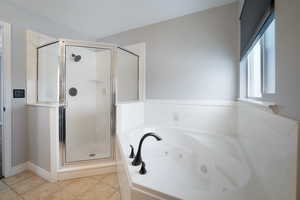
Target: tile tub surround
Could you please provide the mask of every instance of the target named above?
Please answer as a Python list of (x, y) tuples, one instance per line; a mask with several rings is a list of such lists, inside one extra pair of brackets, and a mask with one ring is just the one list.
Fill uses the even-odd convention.
[[(117, 132), (118, 139), (127, 138), (134, 128), (146, 126), (149, 127), (167, 127), (187, 129), (202, 133), (215, 135), (219, 136), (223, 135), (236, 138), (243, 152), (244, 158), (247, 161), (251, 177), (246, 185), (239, 190), (235, 191), (241, 199), (246, 200), (250, 199), (263, 200), (281, 200), (283, 199), (296, 200), (297, 164), (297, 154), (299, 127), (299, 122), (274, 114), (267, 107), (261, 106), (257, 106), (246, 103), (238, 102), (229, 102), (225, 103), (215, 102), (197, 102), (162, 101), (157, 100), (153, 101), (145, 101), (144, 106), (138, 105), (130, 104), (130, 108), (125, 104), (121, 105), (123, 111), (130, 111), (134, 108), (134, 112), (121, 113), (125, 118), (120, 118), (118, 123), (126, 123), (126, 121), (131, 121), (132, 126)], [(126, 170), (127, 161), (124, 162), (128, 152), (123, 150), (123, 161), (119, 158), (122, 157), (122, 148), (118, 157), (118, 172), (120, 180), (128, 184), (121, 184), (121, 194), (131, 188), (131, 197), (126, 199), (134, 200), (134, 193), (132, 189), (135, 189), (132, 177), (128, 176), (128, 169)], [(136, 117), (140, 119), (139, 123), (132, 122)], [(149, 188), (145, 188), (142, 192), (149, 192)], [(136, 110), (140, 107), (140, 111)]]
[(260, 200), (284, 200), (282, 199), (296, 200), (297, 182), (297, 162), (299, 130), (299, 122), (274, 114), (269, 110), (256, 108), (246, 103), (239, 103), (237, 111), (238, 118), (237, 125), (237, 134), (241, 145), (244, 151), (250, 167), (252, 171), (252, 176), (256, 178), (252, 184), (259, 185), (258, 190), (260, 192), (253, 193), (253, 199)]
[(236, 132), (236, 106), (235, 102), (229, 101), (182, 101), (160, 100), (149, 100), (145, 102), (144, 115), (145, 120), (145, 125), (151, 127), (151, 126), (160, 127), (173, 127), (186, 129), (215, 134), (219, 134), (234, 135)]
[[(243, 189), (250, 179), (250, 175), (246, 160), (244, 158), (243, 153), (236, 139), (229, 136), (223, 136), (192, 132), (186, 130), (173, 128), (164, 128), (148, 129), (139, 129), (132, 131), (128, 137), (118, 137), (120, 144), (120, 148), (125, 158), (123, 163), (126, 163), (131, 181), (134, 189), (139, 189), (168, 200), (183, 199), (194, 200), (203, 199), (216, 200), (221, 198), (223, 200), (240, 200), (242, 197)], [(145, 132), (155, 132), (164, 139), (159, 142), (149, 139), (143, 146), (143, 156), (148, 173), (142, 176), (138, 173), (139, 167), (135, 167), (130, 164), (132, 160), (128, 158), (128, 150), (129, 144), (133, 144), (136, 149), (139, 140)], [(137, 200), (135, 197), (131, 200)]]
[(130, 102), (128, 103), (119, 103), (117, 104), (116, 113), (117, 113), (116, 118), (116, 129), (117, 133), (121, 134), (122, 133), (135, 128), (139, 126), (144, 123), (144, 103), (142, 102)]
[(232, 135), (236, 133), (236, 108), (237, 110), (236, 103), (231, 101), (182, 101), (160, 100), (148, 100), (144, 102), (139, 102), (121, 103), (117, 105), (117, 133), (121, 134), (140, 126), (143, 125), (159, 127), (172, 127), (188, 129), (208, 133), (213, 133), (215, 134), (220, 133), (228, 135)]
[(32, 172), (26, 171), (15, 176), (0, 180), (0, 200), (120, 200), (119, 185), (116, 174), (114, 173), (100, 175), (69, 180), (61, 181), (54, 183), (49, 182), (35, 175)]

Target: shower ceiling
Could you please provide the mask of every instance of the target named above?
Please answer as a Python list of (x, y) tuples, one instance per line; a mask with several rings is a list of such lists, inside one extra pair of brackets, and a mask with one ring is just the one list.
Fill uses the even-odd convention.
[(181, 16), (209, 8), (237, 1), (235, 0), (85, 0), (87, 1), (81, 0), (5, 0), (11, 3), (16, 7), (28, 10), (34, 14), (49, 18), (51, 20), (67, 26), (75, 31), (79, 32), (93, 38), (99, 38), (135, 28)]

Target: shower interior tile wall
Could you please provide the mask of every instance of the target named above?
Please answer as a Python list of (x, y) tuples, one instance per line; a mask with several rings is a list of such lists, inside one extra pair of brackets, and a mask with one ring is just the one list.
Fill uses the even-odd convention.
[[(111, 61), (111, 51), (107, 49), (93, 48), (86, 48), (75, 46), (67, 46), (66, 51), (66, 83), (67, 91), (74, 86), (78, 91), (78, 94), (73, 97), (67, 92), (66, 100), (68, 105), (66, 111), (66, 159), (68, 162), (72, 162), (80, 160), (86, 160), (110, 157), (111, 153), (111, 142), (110, 133), (109, 114), (111, 99), (110, 97), (111, 93), (110, 71)], [(71, 54), (79, 55), (83, 58), (79, 62), (75, 62)], [(95, 154), (95, 156), (90, 156), (91, 154)], [(83, 133), (91, 133), (89, 134), (81, 134)]]

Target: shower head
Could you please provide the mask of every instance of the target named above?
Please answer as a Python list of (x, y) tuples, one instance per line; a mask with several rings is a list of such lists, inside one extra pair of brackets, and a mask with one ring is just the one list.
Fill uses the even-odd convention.
[(72, 56), (75, 62), (79, 62), (81, 59), (81, 55), (78, 55), (72, 54)]

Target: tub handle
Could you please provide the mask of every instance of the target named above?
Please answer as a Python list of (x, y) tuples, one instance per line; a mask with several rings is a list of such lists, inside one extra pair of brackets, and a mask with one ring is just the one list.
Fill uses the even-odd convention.
[(134, 149), (133, 145), (130, 145), (131, 150), (129, 158), (134, 158), (135, 156)]

